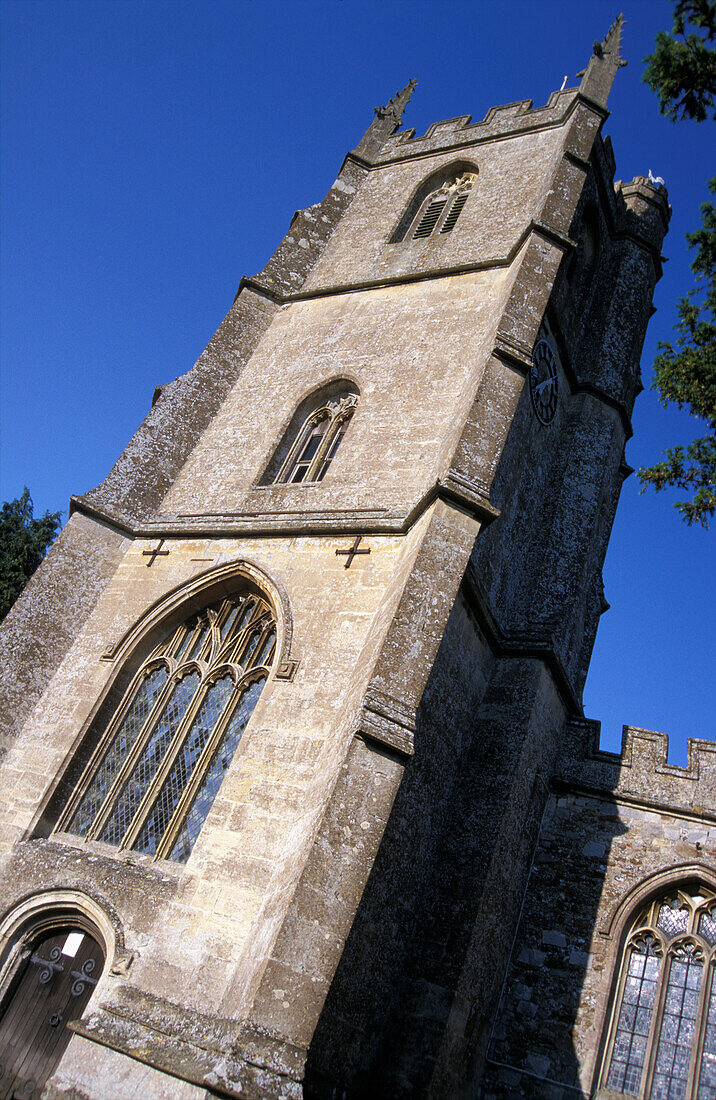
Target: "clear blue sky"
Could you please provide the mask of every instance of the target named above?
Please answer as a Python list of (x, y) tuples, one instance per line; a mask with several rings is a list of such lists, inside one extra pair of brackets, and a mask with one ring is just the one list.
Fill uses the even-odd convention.
[[(431, 122), (469, 112), (479, 120), (492, 105), (530, 98), (540, 106), (567, 74), (569, 87), (616, 14), (615, 1), (337, 0), (202, 0), (2, 0), (2, 499), (14, 498), (27, 483), (38, 511), (66, 509), (70, 494), (84, 492), (102, 479), (150, 405), (153, 388), (190, 368), (230, 305), (241, 275), (258, 271), (286, 231), (293, 211), (321, 199), (373, 116), (374, 109), (414, 76), (420, 81), (405, 119), (421, 133)], [(613, 608), (602, 619), (586, 695), (586, 713), (603, 721), (603, 744), (616, 749), (624, 722), (670, 732), (672, 760), (683, 760), (687, 735), (714, 738), (714, 540), (716, 533), (683, 526), (667, 494), (640, 496), (633, 477), (625, 485), (605, 568), (606, 595)], [(617, 75), (608, 123), (621, 179), (652, 171), (665, 177), (675, 214), (665, 249), (668, 258), (642, 358), (647, 382), (657, 339), (670, 339), (677, 297), (693, 285), (684, 233), (696, 227), (714, 157), (714, 124), (670, 124), (640, 77), (657, 30), (671, 28), (671, 5), (660, 0), (630, 0), (623, 48), (630, 65)], [(634, 467), (654, 461), (666, 446), (690, 440), (697, 425), (683, 414), (663, 410), (649, 389), (638, 400), (627, 458)]]

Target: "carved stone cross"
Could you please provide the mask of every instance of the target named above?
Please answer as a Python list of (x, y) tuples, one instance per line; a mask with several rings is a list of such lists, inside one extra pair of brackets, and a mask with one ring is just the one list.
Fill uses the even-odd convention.
[(369, 548), (359, 548), (362, 536), (356, 536), (353, 545), (347, 550), (336, 549), (336, 555), (346, 555), (345, 569), (349, 569), (355, 556), (357, 555), (368, 554), (371, 552)]

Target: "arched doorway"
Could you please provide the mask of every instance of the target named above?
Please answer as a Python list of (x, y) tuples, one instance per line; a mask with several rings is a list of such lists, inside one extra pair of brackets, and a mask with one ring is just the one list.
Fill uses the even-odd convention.
[(56, 1067), (72, 1036), (67, 1023), (80, 1017), (101, 975), (105, 959), (104, 950), (92, 934), (75, 924), (68, 923), (44, 930), (23, 946), (10, 987), (0, 1009), (0, 1100), (39, 1100), (45, 1083)]

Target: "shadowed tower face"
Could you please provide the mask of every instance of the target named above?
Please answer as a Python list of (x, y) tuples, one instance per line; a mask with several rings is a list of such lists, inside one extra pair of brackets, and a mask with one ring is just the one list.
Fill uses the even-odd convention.
[[(544, 108), (521, 103), (437, 123), (423, 136), (399, 129), (415, 80), (381, 109), (323, 201), (297, 214), (286, 237), (258, 276), (242, 279), (234, 304), (192, 371), (158, 390), (153, 408), (101, 486), (73, 500), (69, 525), (4, 626), (7, 741), (0, 905), (3, 944), (0, 1012), (11, 1012), (37, 937), (54, 923), (86, 929), (105, 960), (87, 1008), (74, 1025), (49, 1084), (52, 1097), (459, 1096), (544, 1094), (546, 1080), (569, 1095), (615, 1077), (607, 1050), (623, 964), (622, 916), (612, 919), (614, 950), (599, 979), (578, 961), (565, 976), (561, 1011), (512, 1009), (522, 935), (589, 955), (588, 938), (599, 922), (610, 848), (636, 827), (605, 811), (598, 873), (576, 900), (554, 885), (563, 923), (579, 912), (579, 943), (539, 923), (538, 868), (556, 857), (550, 829), (563, 788), (576, 800), (591, 767), (591, 797), (613, 808), (622, 766), (594, 753), (580, 699), (604, 597), (600, 574), (622, 480), (642, 344), (670, 211), (664, 190), (643, 179), (615, 186), (612, 147), (602, 134), (608, 90), (619, 66), (619, 19), (592, 56), (579, 87), (554, 93)], [(604, 1015), (579, 1016), (581, 991)], [(583, 828), (586, 810), (575, 802), (569, 826)], [(525, 945), (538, 968), (547, 953)], [(41, 1020), (26, 1042), (41, 1043)]]

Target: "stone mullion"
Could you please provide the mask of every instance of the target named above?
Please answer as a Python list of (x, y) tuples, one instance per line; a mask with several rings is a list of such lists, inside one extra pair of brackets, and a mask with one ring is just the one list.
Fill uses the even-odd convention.
[[(286, 475), (295, 473), (295, 464), (300, 461), (300, 457), (310, 437), (313, 430), (320, 421), (327, 418), (332, 419), (331, 415), (326, 406), (322, 406), (310, 416), (299, 431), (297, 438), (290, 450), (276, 477), (276, 483), (281, 483)], [(308, 469), (304, 481), (308, 482), (312, 480), (311, 476), (318, 456), (323, 452), (323, 441)], [(331, 428), (329, 427), (324, 436), (330, 434)]]
[[(711, 981), (711, 969), (710, 946), (695, 930), (690, 933), (689, 938), (698, 944), (703, 956), (702, 974), (699, 992), (699, 1000), (695, 1020), (695, 1032), (691, 1050), (687, 1080), (687, 1100), (697, 1100), (697, 1092), (708, 1014), (708, 1005)], [(699, 910), (696, 915), (692, 914), (689, 926), (698, 927)], [(655, 1043), (654, 1062), (658, 1051), (658, 1042)]]
[(320, 461), (314, 473), (320, 473), (323, 464), (330, 453), (335, 439), (343, 425), (347, 423), (351, 413), (354, 411), (355, 406), (341, 407), (338, 412), (333, 415), (331, 423), (325, 434), (323, 444), (319, 449)]
[(710, 962), (708, 954), (708, 945), (700, 942), (703, 955), (702, 976), (696, 1018), (695, 1036), (693, 1041), (687, 1079), (687, 1098), (697, 1098), (697, 1088), (708, 1013), (708, 1004), (710, 988)]
[[(254, 629), (267, 615), (273, 624), (272, 614), (266, 604), (254, 597), (250, 597), (253, 603), (252, 611), (249, 620), (238, 633), (229, 636), (220, 643), (211, 661), (212, 667), (217, 667), (221, 664), (240, 664), (236, 657), (229, 659), (228, 655), (232, 653), (238, 654), (240, 643), (243, 650)], [(244, 605), (238, 617), (238, 621), (242, 617), (245, 607)], [(236, 623), (232, 629), (236, 630)]]
[(305, 445), (310, 434), (317, 421), (314, 413), (301, 428), (296, 439), (290, 449), (273, 482), (281, 485), (285, 476), (292, 468)]
[(710, 995), (712, 985), (716, 978), (714, 972), (714, 952), (710, 950), (704, 950), (704, 966), (698, 1019), (699, 1029), (695, 1045), (693, 1062), (690, 1068), (690, 1081), (689, 1096), (696, 1099), (698, 1095), (698, 1090), (702, 1067), (702, 1061), (708, 1020)]
[[(621, 970), (614, 1000), (611, 1009), (608, 1038), (605, 1045), (601, 1071), (599, 1079), (602, 1086), (606, 1087), (616, 1040), (619, 1018), (622, 1010), (631, 959), (634, 952), (635, 942), (628, 943), (621, 960)], [(646, 1096), (645, 1086), (649, 1064), (652, 1058), (656, 1034), (657, 1010), (661, 996), (661, 989), (665, 987), (664, 974), (668, 960), (666, 950), (653, 926), (645, 930), (655, 935), (662, 947), (661, 966), (659, 974), (657, 993), (653, 1010), (649, 1034), (647, 1038), (646, 1054), (638, 1096)]]
[(334, 443), (342, 428), (349, 423), (356, 408), (356, 402), (343, 399), (338, 411), (333, 415), (331, 424), (325, 434), (325, 444), (319, 448), (321, 463), (312, 471), (315, 475), (320, 474), (327, 459), (333, 461), (337, 452), (333, 450)]
[[(160, 693), (149, 714), (144, 728), (124, 760), (102, 803), (101, 807), (88, 831), (85, 840), (97, 839), (113, 809), (117, 798), (127, 780), (133, 767), (147, 743), (170, 697), (175, 682), (170, 678)], [(127, 707), (122, 708), (121, 718), (111, 723), (106, 737), (102, 738), (98, 761), (91, 762), (85, 775), (85, 781), (80, 784), (83, 793), (74, 805), (70, 804), (66, 820), (68, 824), (88, 790), (127, 714), (136, 696), (136, 692), (128, 697)]]
[[(274, 625), (273, 618), (268, 618), (264, 623), (263, 628), (259, 637), (254, 651), (254, 655), (259, 653), (266, 640), (270, 631)], [(255, 665), (251, 665), (247, 668), (239, 664), (239, 673), (242, 678), (247, 677), (249, 673), (262, 666)]]
[(126, 832), (119, 847), (130, 850), (141, 830), (165, 779), (174, 763), (210, 686), (212, 682), (205, 678), (200, 684), (192, 700), (171, 741), (164, 758), (151, 780)]
[(459, 192), (455, 191), (455, 192), (446, 194), (446, 202), (439, 216), (435, 226), (430, 236), (438, 236), (440, 233), (447, 217), (455, 202), (458, 196)]
[(651, 1026), (646, 1046), (647, 1052), (642, 1077), (640, 1095), (647, 1098), (651, 1091), (663, 1021), (665, 1003), (673, 959), (673, 954), (670, 947), (662, 944), (663, 951), (662, 966), (660, 970)]
[(228, 651), (233, 650), (235, 655), (230, 663), (238, 665), (243, 677), (249, 670), (242, 665), (241, 658), (257, 627), (265, 620), (264, 625), (259, 642), (256, 647), (256, 653), (265, 639), (267, 631), (275, 624), (273, 618), (266, 608), (261, 605), (257, 606), (261, 613), (254, 618), (243, 628), (240, 649), (235, 638)]
[(336, 425), (336, 421), (335, 417), (330, 417), (329, 425), (322, 438), (316, 453), (307, 470), (304, 480), (306, 483), (315, 481), (317, 473), (319, 472), (329, 448), (329, 445), (335, 435)]
[(179, 800), (157, 849), (155, 858), (160, 859), (167, 858), (175, 843), (189, 808), (207, 772), (214, 754), (243, 694), (242, 688), (249, 686), (244, 679), (234, 683), (233, 702), (226, 705), (207, 742), (195, 766), (192, 774)]
[[(208, 741), (198, 760), (193, 773), (177, 804), (163, 837), (157, 848), (156, 858), (166, 858), (173, 847), (189, 807), (205, 776), (214, 753), (245, 691), (250, 685), (250, 676), (265, 665), (248, 668), (236, 667), (238, 678), (234, 685), (233, 702), (229, 701), (210, 736)], [(243, 632), (249, 639), (258, 623), (265, 617), (264, 626), (257, 643), (255, 652), (259, 652), (275, 622), (261, 603), (256, 603), (256, 609), (261, 613), (245, 627)], [(221, 677), (215, 674), (215, 678), (208, 685), (202, 694), (202, 703), (211, 686)], [(182, 746), (186, 738), (186, 730), (181, 735)], [(178, 755), (177, 751), (173, 757), (174, 761)]]

